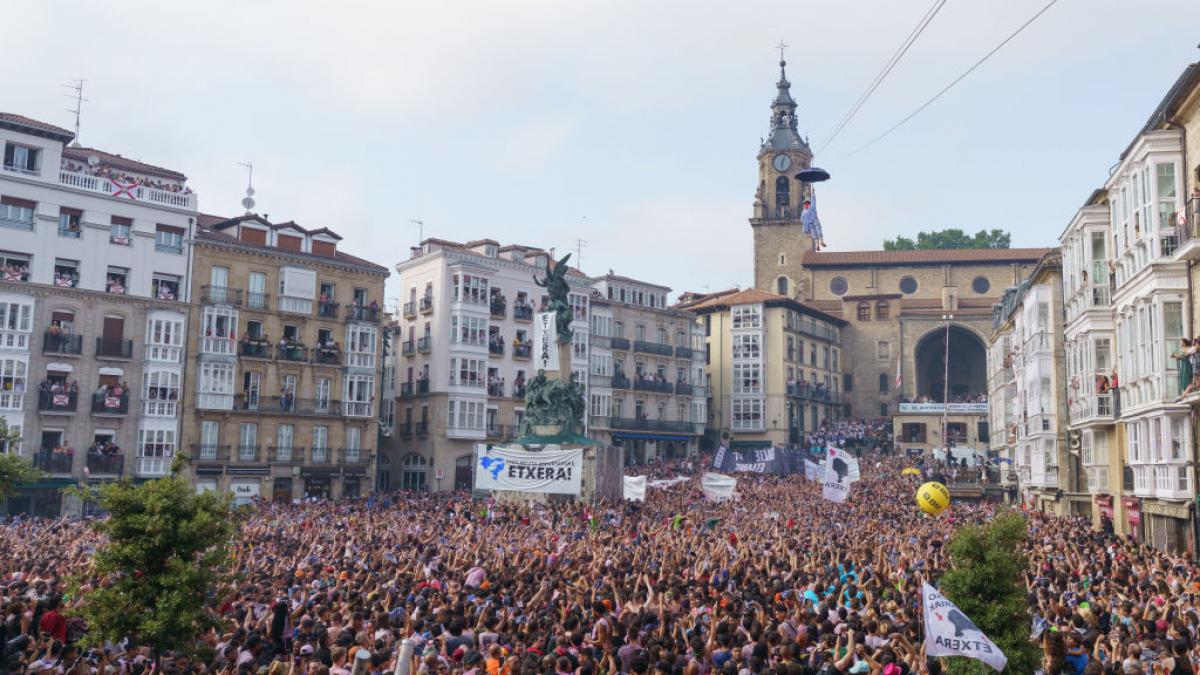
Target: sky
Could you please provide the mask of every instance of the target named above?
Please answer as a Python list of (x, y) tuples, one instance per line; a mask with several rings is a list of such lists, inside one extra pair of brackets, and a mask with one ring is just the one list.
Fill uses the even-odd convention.
[[(767, 132), (782, 39), (802, 133), (818, 148), (930, 6), (926, 0), (684, 2), (675, 0), (386, 2), (284, 0), (124, 3), (46, 0), (5, 6), (5, 52), (26, 57), (0, 59), (1, 109), (71, 128), (67, 82), (86, 78), (80, 141), (85, 145), (183, 171), (206, 213), (238, 216), (248, 177), (238, 162), (253, 162), (258, 212), (311, 227), (327, 226), (343, 235), (342, 249), (394, 269), (420, 234), (460, 241), (483, 238), (573, 252), (582, 238), (582, 269), (592, 275), (614, 272), (671, 287), (677, 292), (753, 285), (751, 214), (760, 140)], [(814, 161), (834, 177), (819, 188), (821, 217), (830, 250), (878, 249), (885, 238), (944, 228), (1009, 230), (1013, 246), (1050, 246), (1093, 189), (1102, 185), (1121, 153), (1188, 62), (1199, 60), (1200, 3), (1193, 0), (1063, 0), (913, 121), (864, 151), (844, 157), (918, 107), (1041, 8), (1047, 0), (950, 0), (851, 123)], [(387, 298), (400, 296), (394, 271)]]

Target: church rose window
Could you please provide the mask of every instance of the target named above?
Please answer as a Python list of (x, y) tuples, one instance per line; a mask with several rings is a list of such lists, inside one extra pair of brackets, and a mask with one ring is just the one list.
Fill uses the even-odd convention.
[(839, 296), (844, 295), (848, 290), (848, 284), (845, 278), (839, 276), (834, 278), (830, 281), (830, 285), (829, 287), (832, 294)]
[(990, 282), (985, 276), (977, 276), (972, 283), (972, 289), (979, 294), (985, 294), (990, 288)]
[(900, 279), (899, 288), (902, 293), (909, 294), (916, 293), (918, 286), (917, 281), (912, 276), (907, 276)]

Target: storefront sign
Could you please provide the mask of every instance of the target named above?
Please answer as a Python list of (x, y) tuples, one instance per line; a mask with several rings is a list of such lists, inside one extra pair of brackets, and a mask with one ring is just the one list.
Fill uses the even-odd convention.
[(1172, 503), (1155, 500), (1151, 500), (1143, 503), (1143, 509), (1147, 514), (1151, 514), (1186, 520), (1189, 516), (1189, 507), (1187, 503)]
[(1094, 498), (1096, 504), (1101, 514), (1111, 520), (1114, 516), (1114, 512), (1112, 496), (1108, 495), (1096, 495)]
[(534, 328), (534, 347), (536, 351), (534, 358), (538, 369), (549, 371), (559, 371), (559, 352), (557, 343), (556, 316), (554, 312), (537, 313)]
[(1122, 501), (1126, 512), (1128, 523), (1135, 527), (1140, 525), (1141, 513), (1140, 504), (1138, 498), (1134, 497), (1124, 497)]
[(899, 403), (899, 410), (900, 414), (911, 413), (940, 413), (944, 411), (949, 413), (988, 414), (988, 403), (952, 403), (948, 404), (936, 403)]

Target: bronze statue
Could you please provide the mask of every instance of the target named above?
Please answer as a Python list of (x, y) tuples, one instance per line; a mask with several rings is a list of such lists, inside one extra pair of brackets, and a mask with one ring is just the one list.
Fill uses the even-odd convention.
[(535, 275), (534, 280), (538, 286), (546, 288), (549, 297), (548, 309), (556, 314), (556, 327), (558, 344), (562, 345), (571, 343), (573, 333), (570, 327), (573, 316), (573, 312), (569, 302), (569, 287), (565, 277), (568, 270), (567, 262), (572, 254), (568, 254), (548, 268), (543, 280), (539, 281)]
[(560, 427), (560, 434), (576, 434), (582, 432), (582, 422), (585, 409), (582, 392), (584, 388), (576, 382), (573, 374), (569, 382), (547, 378), (544, 370), (539, 369), (538, 374), (529, 381), (526, 390), (522, 435), (533, 435), (533, 426), (552, 425)]

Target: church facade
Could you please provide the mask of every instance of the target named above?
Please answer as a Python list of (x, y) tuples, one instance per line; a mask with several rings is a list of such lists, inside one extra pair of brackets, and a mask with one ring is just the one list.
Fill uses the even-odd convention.
[[(986, 394), (986, 337), (991, 330), (992, 307), (999, 302), (1006, 288), (1018, 285), (1050, 249), (946, 249), (903, 251), (825, 251), (802, 223), (804, 200), (812, 198), (811, 185), (796, 180), (798, 171), (812, 166), (812, 151), (797, 131), (796, 104), (781, 60), (777, 93), (771, 105), (771, 127), (757, 154), (758, 179), (750, 222), (754, 246), (754, 288), (788, 298), (842, 321), (844, 416), (863, 418), (932, 411), (939, 402), (978, 403)], [(921, 445), (941, 446), (941, 440), (929, 436), (941, 423), (940, 412)], [(984, 423), (982, 447), (986, 447), (986, 404), (977, 418)], [(979, 442), (980, 429), (973, 425), (966, 442)], [(836, 245), (836, 222), (824, 235)], [(949, 342), (950, 372), (944, 369), (947, 338)]]

